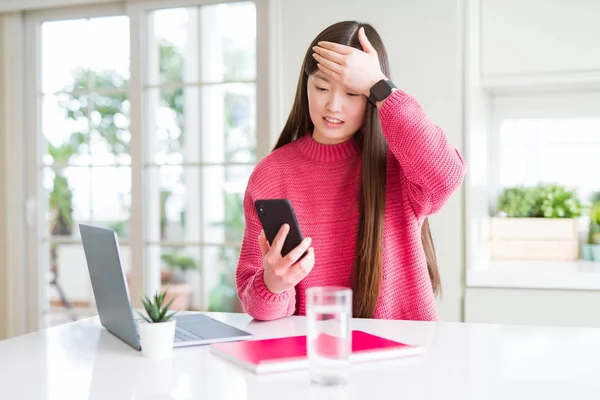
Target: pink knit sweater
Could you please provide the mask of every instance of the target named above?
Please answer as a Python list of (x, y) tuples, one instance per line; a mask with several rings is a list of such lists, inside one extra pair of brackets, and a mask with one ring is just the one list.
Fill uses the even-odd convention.
[[(331, 285), (352, 287), (353, 267), (359, 218), (359, 195), (361, 162), (360, 151), (354, 139), (335, 145), (325, 145), (315, 142), (308, 133), (299, 139), (272, 152), (257, 165), (249, 180), (244, 201), (246, 224), (236, 276), (238, 293), (246, 312), (256, 319), (269, 320), (306, 313), (305, 290), (311, 286)], [(397, 89), (384, 103), (378, 112), (388, 144), (386, 207), (383, 240), (383, 272), (381, 289), (374, 317), (384, 319), (425, 320), (437, 320), (438, 316), (421, 240), (421, 227), (425, 217), (438, 211), (461, 184), (465, 173), (464, 159), (448, 142), (442, 130), (431, 122), (415, 98)], [(315, 254), (315, 267), (295, 288), (277, 295), (268, 290), (263, 279), (263, 259), (258, 241), (261, 228), (254, 206), (254, 199), (288, 198), (293, 204), (303, 235), (311, 238)]]

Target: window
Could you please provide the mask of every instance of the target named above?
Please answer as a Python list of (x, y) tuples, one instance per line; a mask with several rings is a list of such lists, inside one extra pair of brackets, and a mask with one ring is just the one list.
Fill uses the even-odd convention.
[(500, 158), (499, 181), (501, 187), (520, 185), (532, 186), (541, 183), (559, 183), (577, 190), (579, 195), (584, 201), (590, 198), (593, 192), (600, 189), (600, 184), (595, 166), (599, 158), (600, 150), (600, 117), (589, 117), (585, 118), (556, 118), (506, 119), (501, 122), (499, 131), (500, 147)]
[(493, 99), (490, 159), (492, 191), (497, 194), (502, 188), (518, 185), (533, 186), (539, 184), (559, 184), (576, 191), (582, 202), (587, 203), (594, 192), (600, 190), (600, 183), (595, 175), (594, 166), (597, 162), (600, 149), (600, 110), (596, 106), (600, 101), (600, 94), (591, 93), (565, 93), (561, 95), (548, 94), (542, 95), (499, 96)]
[[(600, 183), (594, 170), (600, 149), (600, 92), (565, 92), (486, 94), (480, 98), (481, 108), (470, 117), (475, 121), (469, 131), (471, 163), (469, 167), (471, 172), (466, 180), (466, 213), (467, 285), (489, 287), (534, 287), (539, 288), (580, 287), (578, 273), (594, 268), (588, 261), (572, 259), (574, 251), (567, 256), (549, 256), (543, 261), (529, 254), (518, 260), (519, 246), (529, 247), (517, 242), (523, 238), (494, 237), (490, 224), (490, 217), (496, 215), (498, 196), (504, 188), (517, 186), (560, 185), (575, 192), (583, 205), (589, 204), (593, 193), (600, 191)], [(564, 234), (569, 242), (581, 246), (586, 239), (589, 226), (589, 219), (585, 213), (578, 221), (579, 234)], [(511, 240), (511, 250), (502, 250), (502, 255), (492, 257), (494, 240), (497, 246), (509, 246), (505, 243)], [(580, 259), (583, 252), (578, 251)]]
[(42, 326), (97, 313), (77, 225), (84, 222), (116, 230), (134, 307), (140, 292), (169, 287), (177, 296), (174, 308), (219, 311), (239, 311), (235, 286), (235, 272), (244, 226), (242, 200), (247, 180), (257, 160), (257, 142), (264, 143), (257, 135), (256, 5), (252, 2), (210, 3), (186, 1), (186, 7), (156, 9), (159, 3), (137, 3), (129, 6), (111, 5), (56, 11), (41, 11), (28, 14), (29, 53), (33, 67), (28, 73), (32, 86), (29, 96), (39, 104), (38, 121), (29, 127), (32, 143), (31, 158), (37, 160), (36, 173), (28, 176), (37, 181), (35, 197), (44, 203), (35, 226), (30, 227), (31, 268), (42, 286)]
[(256, 20), (254, 3), (245, 2), (153, 11), (148, 14), (148, 58), (144, 93), (146, 117), (146, 159), (144, 173), (146, 180), (146, 262), (148, 271), (162, 270), (177, 275), (182, 262), (193, 267), (183, 272), (197, 289), (188, 303), (194, 309), (233, 311), (238, 309), (235, 285), (235, 272), (244, 225), (242, 200), (247, 180), (255, 164), (256, 112)]
[[(127, 89), (129, 73), (129, 18), (125, 16), (103, 17), (42, 22), (40, 31), (41, 55), (40, 62), (41, 70), (39, 99), (41, 111), (40, 132), (43, 138), (38, 168), (48, 200), (48, 209), (44, 219), (46, 226), (39, 238), (40, 246), (48, 254), (40, 257), (42, 270), (50, 271), (47, 305), (54, 309), (71, 308), (68, 316), (86, 315), (93, 298), (85, 265), (85, 258), (78, 237), (77, 223), (81, 222), (110, 227), (118, 231), (121, 236), (127, 236), (131, 194), (131, 175), (129, 103)], [(122, 253), (125, 269), (129, 266), (128, 249), (125, 242)], [(49, 313), (48, 318), (57, 318), (56, 313)]]

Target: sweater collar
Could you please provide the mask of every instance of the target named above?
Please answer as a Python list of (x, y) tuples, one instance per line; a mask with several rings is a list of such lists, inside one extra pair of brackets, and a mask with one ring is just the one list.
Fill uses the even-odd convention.
[(339, 162), (358, 157), (359, 152), (359, 147), (354, 137), (351, 138), (339, 144), (322, 144), (315, 141), (309, 132), (302, 137), (296, 140), (300, 150), (308, 157), (314, 161), (325, 162)]

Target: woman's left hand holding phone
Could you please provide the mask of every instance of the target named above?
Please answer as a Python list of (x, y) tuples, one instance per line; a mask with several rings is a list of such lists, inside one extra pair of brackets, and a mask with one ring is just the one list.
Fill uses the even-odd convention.
[[(263, 230), (258, 239), (263, 257), (264, 274), (263, 277), (265, 284), (270, 291), (275, 294), (280, 294), (294, 287), (303, 279), (307, 276), (314, 266), (315, 261), (314, 250), (311, 246), (311, 238), (306, 238), (295, 248), (284, 257), (281, 256), (281, 251), (289, 230), (289, 224), (283, 224), (273, 241), (272, 247), (270, 246)], [(307, 252), (306, 256), (300, 259), (305, 252)]]

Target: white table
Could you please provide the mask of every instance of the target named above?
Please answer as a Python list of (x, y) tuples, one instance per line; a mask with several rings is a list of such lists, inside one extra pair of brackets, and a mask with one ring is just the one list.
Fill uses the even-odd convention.
[[(173, 358), (165, 363), (148, 360), (100, 326), (99, 320), (95, 317), (0, 342), (0, 399), (113, 399), (238, 399), (275, 400), (294, 399), (461, 399), (545, 399), (600, 399), (600, 330), (585, 328), (564, 328), (369, 320), (353, 320), (353, 327), (407, 343), (424, 345), (426, 352), (422, 357), (352, 366), (352, 382), (344, 388), (323, 388), (310, 385), (307, 370), (273, 375), (254, 375), (210, 353), (208, 347), (175, 348)], [(211, 316), (254, 333), (257, 338), (305, 334), (305, 325), (302, 316), (267, 322), (252, 321), (246, 314), (211, 314)]]

